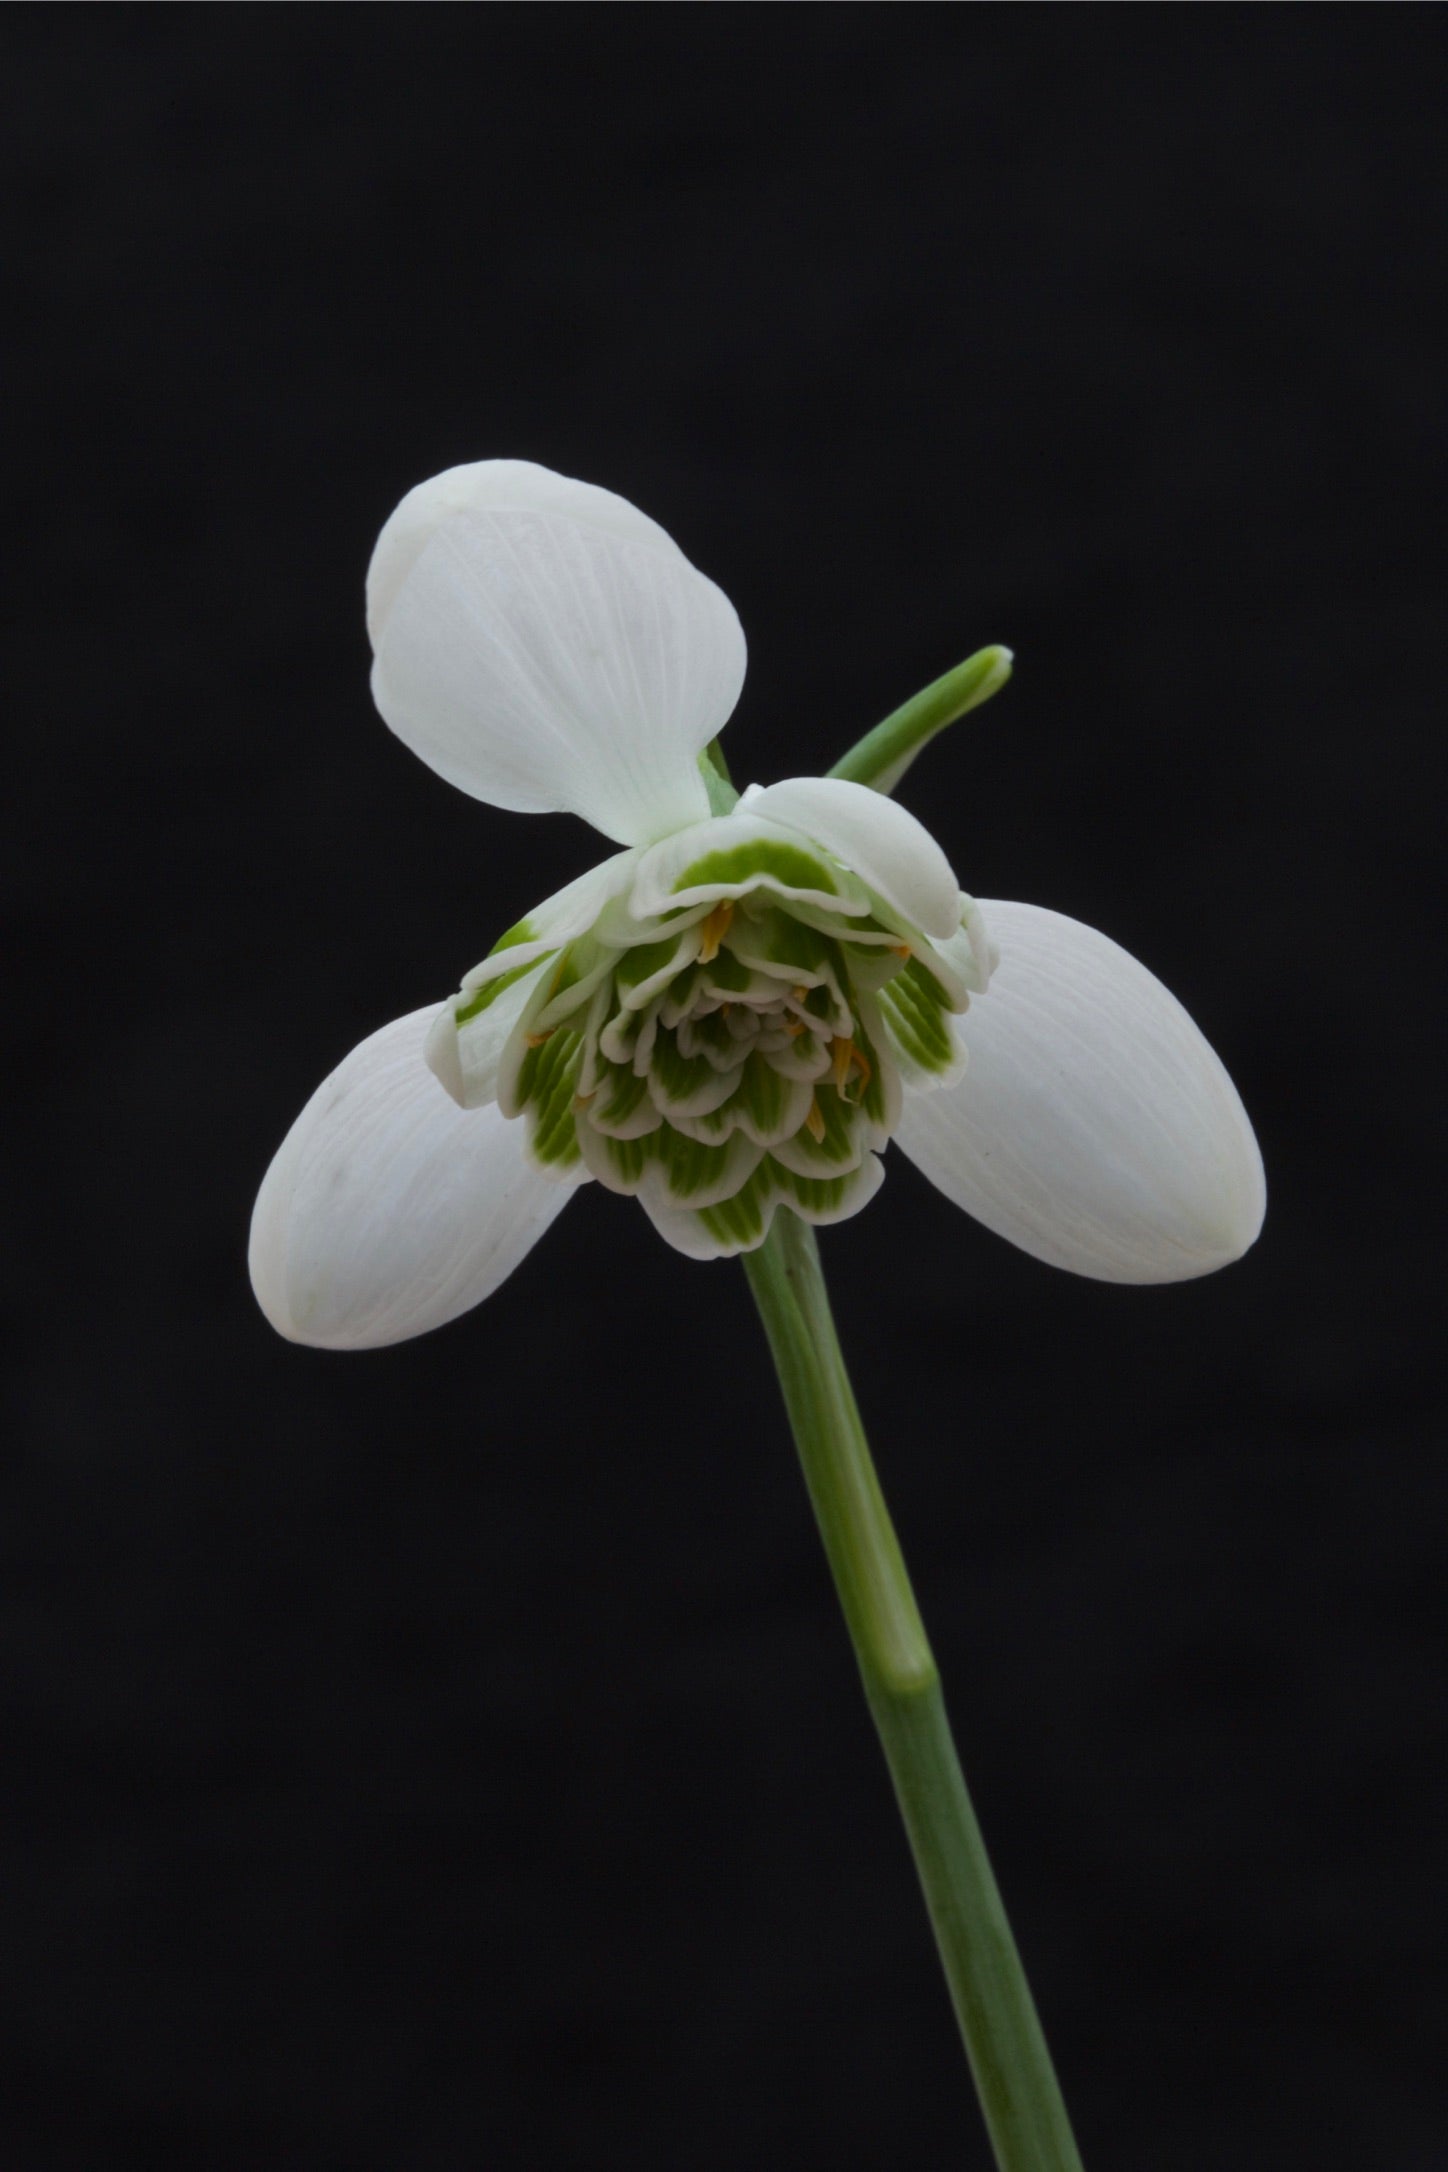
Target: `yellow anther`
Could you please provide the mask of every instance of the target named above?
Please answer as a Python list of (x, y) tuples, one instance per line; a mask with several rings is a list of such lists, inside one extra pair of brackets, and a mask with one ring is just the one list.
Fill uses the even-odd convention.
[(552, 1036), (554, 1029), (549, 1029), (543, 1033), (525, 1035), (526, 1046), (535, 1049), (545, 1044)]
[(852, 1077), (858, 1073), (859, 1093), (868, 1087), (872, 1074), (871, 1067), (867, 1059), (849, 1037), (842, 1036), (835, 1039), (832, 1050), (832, 1070), (833, 1082), (842, 1099), (849, 1101), (855, 1098), (847, 1090)]
[(823, 1143), (826, 1130), (825, 1120), (819, 1105), (817, 1096), (812, 1096), (811, 1105), (805, 1120), (805, 1127), (817, 1143)]
[(804, 985), (797, 985), (791, 989), (791, 994), (794, 1001), (801, 1004), (806, 1001), (809, 991)]
[(698, 955), (700, 963), (709, 963), (716, 957), (731, 924), (735, 908), (733, 900), (724, 899), (714, 906), (700, 924), (701, 945)]
[(892, 954), (904, 961), (909, 961), (913, 954), (909, 945), (901, 945), (890, 946)]

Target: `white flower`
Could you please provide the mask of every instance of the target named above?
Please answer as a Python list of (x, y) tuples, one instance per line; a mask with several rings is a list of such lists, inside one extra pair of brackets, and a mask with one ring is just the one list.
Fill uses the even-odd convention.
[(249, 1264), (261, 1308), (285, 1336), (326, 1347), (378, 1346), (442, 1325), (496, 1289), (588, 1177), (637, 1196), (664, 1238), (694, 1258), (725, 1256), (760, 1244), (779, 1203), (818, 1223), (855, 1214), (883, 1181), (880, 1151), (892, 1135), (949, 1199), (1048, 1263), (1121, 1283), (1182, 1280), (1238, 1258), (1260, 1230), (1266, 1193), (1255, 1137), (1229, 1076), (1185, 1011), (1150, 973), (1104, 936), (1041, 907), (967, 899), (938, 845), (907, 811), (865, 785), (805, 777), (747, 791), (733, 812), (714, 813), (700, 755), (731, 714), (745, 675), (745, 643), (733, 608), (655, 523), (613, 494), (522, 462), (494, 461), (451, 470), (409, 492), (381, 532), (367, 580), (375, 701), (391, 729), (449, 782), (504, 809), (574, 811), (624, 848), (510, 928), (452, 998), (383, 1027), (352, 1052), (307, 1103), (266, 1174), (254, 1211)]

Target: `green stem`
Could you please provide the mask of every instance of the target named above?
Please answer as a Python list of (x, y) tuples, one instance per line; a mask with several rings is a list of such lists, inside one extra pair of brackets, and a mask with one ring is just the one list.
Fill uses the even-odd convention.
[(937, 1671), (873, 1465), (834, 1327), (813, 1232), (796, 1217), (780, 1209), (765, 1243), (743, 1261), (770, 1343), (809, 1490), (873, 1714), (888, 1762), (1000, 2172), (1081, 2172), (1081, 2164), (1041, 2029), (964, 1782), (948, 1723)]

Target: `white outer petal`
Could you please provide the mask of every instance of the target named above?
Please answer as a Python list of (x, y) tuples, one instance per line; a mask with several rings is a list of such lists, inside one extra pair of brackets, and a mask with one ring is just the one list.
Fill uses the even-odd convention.
[(982, 900), (983, 915), (1000, 949), (1000, 964), (960, 1028), (969, 1064), (959, 1085), (907, 1102), (897, 1142), (946, 1196), (1002, 1236), (1047, 1263), (1103, 1280), (1127, 1283), (1169, 1282), (1204, 1274), (1239, 1257), (1256, 1240), (1265, 1212), (1265, 1177), (1253, 1129), (1227, 1071), (1182, 1006), (1148, 970), (1103, 934), (1044, 907)]
[(625, 845), (648, 843), (708, 814), (708, 799), (696, 756), (724, 725), (737, 702), (746, 667), (744, 638), (729, 600), (675, 548), (563, 512), (506, 507), (460, 510), (433, 527), (393, 592), (394, 550), (384, 557), (373, 695), (386, 722), (431, 768), (472, 796), (518, 812), (570, 811)]
[(869, 787), (839, 779), (800, 776), (763, 788), (751, 785), (741, 798), (741, 809), (805, 833), (850, 868), (909, 921), (934, 939), (952, 937), (959, 929), (962, 903), (959, 885), (943, 850), (920, 822), (903, 807)]
[(523, 1126), (508, 1123), (494, 1107), (461, 1111), (423, 1063), (423, 1039), (435, 1011), (431, 1005), (383, 1027), (353, 1050), (314, 1094), (289, 1132), (263, 1180), (252, 1217), (249, 1264), (257, 1301), (273, 1326), (290, 1340), (333, 1349), (385, 1345), (438, 1327), (481, 1301), (500, 1285), (548, 1227), (573, 1191), (539, 1175), (525, 1159)]
[(382, 528), (369, 565), (366, 584), (367, 628), (374, 650), (379, 645), (386, 620), (405, 579), (435, 530), (451, 517), (471, 512), (502, 509), (559, 512), (581, 525), (649, 544), (683, 560), (683, 554), (664, 529), (624, 498), (604, 488), (560, 475), (530, 461), (494, 459), (451, 467), (408, 491)]

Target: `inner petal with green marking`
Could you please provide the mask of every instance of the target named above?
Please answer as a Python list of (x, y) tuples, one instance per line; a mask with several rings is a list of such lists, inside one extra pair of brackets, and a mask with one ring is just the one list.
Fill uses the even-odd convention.
[[(842, 1219), (860, 1207), (880, 1182), (879, 1155), (899, 1120), (903, 1084), (918, 1089), (958, 1076), (964, 1059), (953, 1021), (984, 982), (980, 930), (936, 944), (836, 858), (802, 835), (724, 817), (636, 854), (585, 931), (544, 905), (507, 933), (438, 1020), (428, 1046), (434, 1069), (464, 1106), (495, 1098), (504, 1114), (525, 1120), (529, 1155), (542, 1170), (566, 1178), (587, 1175), (642, 1202), (670, 1241), (699, 1256), (721, 1256), (760, 1244), (780, 1202), (815, 1223)], [(976, 909), (963, 900), (962, 930)]]

